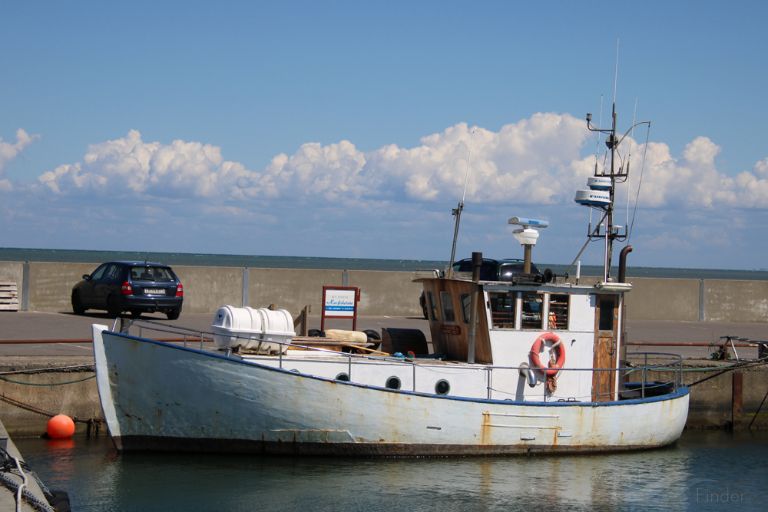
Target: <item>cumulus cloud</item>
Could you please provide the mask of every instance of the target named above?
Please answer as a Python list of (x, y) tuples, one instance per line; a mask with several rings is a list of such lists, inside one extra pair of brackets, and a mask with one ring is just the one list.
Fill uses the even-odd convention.
[(368, 153), (360, 151), (352, 142), (344, 140), (334, 144), (304, 143), (294, 154), (277, 154), (263, 170), (250, 170), (240, 163), (223, 160), (220, 148), (205, 143), (176, 140), (169, 144), (144, 141), (138, 131), (133, 130), (124, 137), (90, 146), (80, 162), (62, 165), (40, 176), (39, 182), (55, 194), (71, 194), (118, 190), (139, 195), (165, 195), (233, 199), (318, 197), (330, 201), (405, 197), (423, 201), (454, 199), (461, 195), (468, 166), (471, 170), (467, 186), (467, 199), (495, 203), (513, 200), (551, 204), (571, 192), (575, 177), (585, 173), (578, 156), (586, 134), (582, 122), (568, 115), (537, 114), (528, 119), (502, 127), (498, 132), (461, 123), (422, 138), (419, 145), (409, 148), (388, 145)]
[[(668, 145), (661, 143), (649, 143), (646, 154), (643, 181), (643, 189), (640, 195), (640, 204), (649, 207), (675, 206), (682, 205), (692, 209), (720, 206), (763, 208), (768, 207), (768, 159), (758, 162), (752, 172), (745, 171), (732, 176), (717, 169), (715, 159), (721, 148), (707, 137), (698, 137), (685, 146), (681, 158), (676, 158), (671, 154)], [(643, 148), (638, 146), (632, 153), (639, 155)], [(634, 172), (639, 170), (636, 162)]]
[[(117, 190), (138, 196), (191, 197), (238, 201), (283, 199), (296, 200), (312, 199), (347, 204), (369, 201), (407, 200), (452, 202), (461, 196), (468, 168), (467, 199), (476, 203), (499, 204), (509, 203), (549, 205), (572, 202), (574, 190), (585, 187), (585, 179), (593, 172), (594, 158), (584, 156), (589, 135), (583, 121), (566, 114), (538, 113), (527, 119), (502, 126), (498, 131), (460, 123), (422, 138), (415, 147), (385, 146), (366, 153), (347, 140), (325, 145), (313, 142), (303, 144), (292, 154), (277, 154), (263, 170), (251, 170), (241, 163), (225, 160), (219, 147), (199, 142), (176, 140), (168, 144), (144, 141), (138, 131), (132, 130), (124, 137), (92, 145), (79, 163), (65, 164), (41, 175), (38, 181), (52, 192), (63, 195)], [(698, 209), (722, 205), (768, 208), (768, 158), (756, 164), (754, 169), (733, 176), (717, 170), (716, 160), (721, 148), (707, 137), (697, 137), (685, 147), (680, 157), (673, 156), (667, 143), (651, 142), (647, 148), (630, 139), (621, 148), (633, 151), (633, 187), (638, 187), (641, 156), (645, 156), (640, 204), (651, 208), (682, 204)], [(30, 138), (19, 136), (17, 146)]]
[(6, 142), (0, 137), (0, 191), (8, 191), (13, 188), (11, 182), (3, 177), (4, 170), (9, 162), (13, 160), (28, 146), (39, 136), (33, 135), (29, 135), (25, 130), (20, 128), (16, 133), (16, 143)]
[(106, 191), (165, 196), (181, 196), (208, 197), (212, 196), (219, 181), (224, 180), (243, 167), (239, 164), (224, 161), (219, 148), (208, 144), (176, 140), (167, 145), (156, 142), (144, 142), (139, 132), (133, 129), (123, 138), (108, 141), (90, 146), (82, 161), (74, 164), (64, 164), (40, 176), (38, 181), (55, 193), (100, 192)]

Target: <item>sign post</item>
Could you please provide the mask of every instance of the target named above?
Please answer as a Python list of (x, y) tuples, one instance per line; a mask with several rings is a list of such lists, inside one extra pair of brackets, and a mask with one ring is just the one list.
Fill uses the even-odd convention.
[(356, 287), (332, 286), (323, 286), (322, 314), (321, 315), (321, 331), (325, 331), (325, 319), (328, 318), (352, 319), (352, 330), (356, 330), (357, 310), (357, 305), (360, 299), (360, 289)]

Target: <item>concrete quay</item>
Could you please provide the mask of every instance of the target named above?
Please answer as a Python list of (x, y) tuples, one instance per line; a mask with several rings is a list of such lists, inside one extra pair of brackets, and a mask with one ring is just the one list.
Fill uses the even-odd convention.
[[(40, 435), (44, 430), (47, 419), (54, 414), (63, 413), (76, 418), (79, 432), (91, 427), (101, 416), (92, 366), (91, 325), (96, 322), (112, 326), (114, 319), (98, 313), (79, 316), (68, 313), (0, 313), (0, 418), (14, 435)], [(754, 339), (768, 339), (768, 323), (642, 321), (629, 319), (628, 326), (629, 352), (661, 352), (682, 354), (686, 359), (686, 371), (683, 378), (686, 385), (709, 376), (714, 377), (691, 388), (691, 406), (687, 428), (768, 428), (768, 367), (764, 364), (715, 375), (735, 361), (714, 361), (706, 359), (722, 341), (719, 336), (730, 335)], [(430, 341), (428, 325), (422, 318), (413, 316), (365, 316), (358, 318), (357, 329), (380, 329), (386, 327), (421, 329)], [(213, 313), (183, 313), (177, 321), (166, 321), (162, 315), (142, 315), (147, 319), (161, 320), (165, 323), (209, 332)], [(756, 349), (736, 346), (738, 358), (757, 358)], [(337, 321), (325, 327), (350, 328), (349, 321)], [(310, 316), (309, 328), (319, 328), (319, 317)]]

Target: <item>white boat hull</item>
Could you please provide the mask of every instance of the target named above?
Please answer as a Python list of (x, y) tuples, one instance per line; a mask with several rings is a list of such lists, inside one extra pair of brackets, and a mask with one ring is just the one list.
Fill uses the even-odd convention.
[(94, 345), (99, 393), (110, 433), (119, 450), (192, 450), (196, 451), (363, 455), (480, 455), (543, 452), (590, 452), (654, 448), (672, 443), (680, 437), (687, 417), (689, 397), (687, 388), (664, 396), (613, 402), (529, 402), (472, 399), (393, 390), (309, 376), (184, 347), (103, 331), (103, 326), (94, 326)]

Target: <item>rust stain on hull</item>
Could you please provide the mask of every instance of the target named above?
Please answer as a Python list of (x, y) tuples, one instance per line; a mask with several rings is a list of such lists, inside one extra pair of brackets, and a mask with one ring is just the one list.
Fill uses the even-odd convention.
[(491, 427), (491, 417), (489, 411), (484, 411), (482, 414), (482, 421), (481, 428), (480, 445), (488, 445), (492, 444)]

